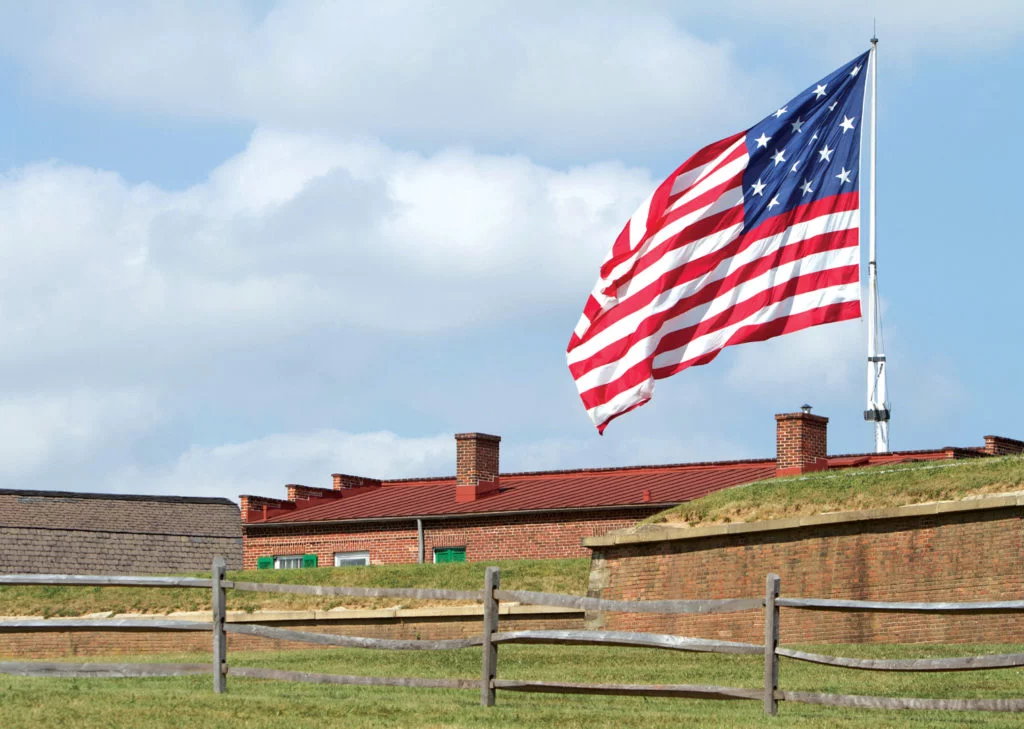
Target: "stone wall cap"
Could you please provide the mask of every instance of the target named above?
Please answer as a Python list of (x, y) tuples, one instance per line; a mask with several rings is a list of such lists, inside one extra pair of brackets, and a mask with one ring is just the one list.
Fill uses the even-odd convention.
[(1024, 506), (1024, 490), (1001, 494), (968, 496), (960, 500), (928, 502), (903, 506), (851, 511), (832, 512), (800, 517), (789, 517), (752, 522), (738, 522), (694, 527), (658, 525), (637, 529), (617, 530), (604, 535), (584, 538), (582, 542), (583, 546), (590, 548), (667, 541), (672, 541), (741, 534), (788, 530), (822, 525), (904, 518), (908, 517), (1018, 507)]

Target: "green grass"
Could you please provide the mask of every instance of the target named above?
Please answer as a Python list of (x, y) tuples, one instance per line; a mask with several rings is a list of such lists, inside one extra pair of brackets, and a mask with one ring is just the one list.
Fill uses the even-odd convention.
[[(227, 695), (212, 695), (209, 676), (138, 679), (44, 679), (0, 676), (0, 726), (10, 729), (64, 726), (87, 729), (104, 727), (238, 729), (321, 729), (334, 726), (356, 729), (379, 727), (515, 727), (522, 729), (557, 727), (597, 729), (627, 727), (650, 729), (687, 726), (733, 729), (740, 727), (819, 727), (827, 723), (833, 728), (932, 727), (1020, 727), (1020, 716), (993, 713), (850, 710), (781, 703), (778, 718), (763, 717), (759, 702), (717, 702), (677, 699), (498, 693), (497, 707), (482, 708), (476, 691), (310, 685), (229, 677)], [(717, 684), (759, 688), (762, 669), (760, 657), (678, 653), (665, 651), (580, 646), (502, 646), (498, 673), (505, 678), (591, 682)], [(1020, 669), (944, 674), (887, 674), (843, 670), (782, 660), (782, 689), (901, 696), (940, 697), (1019, 697), (1024, 694), (1024, 673)], [(445, 652), (390, 652), (338, 649), (334, 650), (230, 653), (231, 664), (340, 674), (476, 678), (479, 674), (479, 649)], [(1024, 646), (811, 646), (810, 650), (862, 657), (909, 657), (1024, 651)], [(205, 662), (209, 654), (183, 654), (142, 660)]]
[[(229, 572), (228, 580), (368, 587), (409, 587), (466, 590), (482, 589), (485, 566), (500, 566), (502, 584), (504, 588), (578, 594), (585, 594), (590, 560), (582, 559), (513, 560), (484, 563), (391, 565), (359, 567)], [(201, 589), (58, 586), (0, 586), (0, 615), (75, 616), (103, 612), (164, 614), (177, 611), (208, 610), (210, 593)], [(402, 601), (393, 599), (326, 597), (234, 591), (228, 590), (228, 610), (284, 610), (350, 608), (411, 607), (458, 604), (453, 602)]]
[(938, 461), (823, 472), (796, 477), (767, 480), (723, 490), (659, 513), (645, 520), (642, 524), (665, 524), (692, 526), (810, 515), (828, 512), (893, 507), (925, 502), (961, 499), (968, 496), (1024, 490), (1024, 456), (1005, 457), (948, 461)]

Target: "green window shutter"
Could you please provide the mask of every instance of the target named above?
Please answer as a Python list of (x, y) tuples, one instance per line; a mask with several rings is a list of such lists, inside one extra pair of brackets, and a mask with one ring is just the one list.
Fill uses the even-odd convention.
[(465, 547), (450, 547), (448, 548), (436, 548), (434, 551), (435, 563), (466, 562), (466, 551)]
[(257, 570), (268, 569), (274, 569), (274, 560), (273, 556), (264, 556), (258, 558), (257, 563)]
[(318, 558), (316, 554), (303, 554), (302, 557), (302, 568), (318, 567)]

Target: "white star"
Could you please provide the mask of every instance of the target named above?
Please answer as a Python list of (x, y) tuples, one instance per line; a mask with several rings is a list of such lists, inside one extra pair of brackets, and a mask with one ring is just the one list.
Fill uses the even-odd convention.
[(818, 152), (820, 156), (820, 161), (831, 162), (831, 156), (835, 150), (829, 148), (827, 144)]
[(820, 99), (821, 97), (826, 95), (826, 89), (827, 85), (823, 84), (819, 84), (812, 93), (815, 94), (816, 98)]
[(798, 117), (798, 119), (790, 124), (793, 132), (797, 133), (801, 133), (801, 128), (805, 122)]
[(850, 75), (852, 76), (856, 76), (859, 72), (861, 70), (861, 66), (857, 65), (851, 70)]
[(800, 162), (798, 159), (792, 166), (791, 168), (791, 172), (795, 173)]
[(812, 142), (818, 139), (818, 136), (816, 132), (812, 137), (811, 140)]
[(851, 183), (850, 175), (852, 171), (846, 170), (844, 166), (840, 173), (834, 176), (840, 180), (840, 184), (845, 183)]
[(834, 110), (838, 103), (838, 101), (835, 101), (828, 107), (829, 111), (834, 111)]
[(777, 149), (775, 154), (772, 157), (774, 161), (776, 166), (781, 163), (786, 161), (784, 154), (785, 150), (779, 150)]
[(772, 138), (767, 136), (762, 132), (761, 136), (756, 139), (757, 147), (758, 148), (766, 147), (768, 142)]
[(759, 178), (751, 187), (753, 195), (763, 196), (763, 191), (767, 184), (761, 182), (763, 181)]
[(853, 122), (855, 118), (848, 117), (844, 116), (843, 122), (838, 125), (843, 128), (844, 135), (847, 131), (853, 130), (854, 126)]
[(775, 206), (781, 205), (780, 204), (778, 198), (776, 194), (769, 203), (767, 207), (768, 210), (770, 210)]
[(813, 192), (811, 185), (809, 180), (805, 180), (803, 184), (799, 187), (803, 191), (802, 194), (804, 195)]
[(773, 115), (774, 117), (778, 118), (782, 116), (783, 114), (787, 112), (787, 106), (784, 106), (776, 111)]

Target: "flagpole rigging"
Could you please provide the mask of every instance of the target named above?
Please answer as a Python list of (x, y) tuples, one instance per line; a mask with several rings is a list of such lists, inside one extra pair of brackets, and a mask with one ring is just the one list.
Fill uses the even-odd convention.
[(875, 453), (889, 452), (889, 427), (890, 413), (886, 382), (886, 360), (882, 338), (877, 276), (876, 243), (876, 179), (877, 143), (877, 37), (871, 37), (871, 133), (869, 153), (869, 256), (868, 267), (869, 287), (867, 303), (868, 312), (867, 393), (867, 408), (864, 412), (864, 419), (874, 423)]

